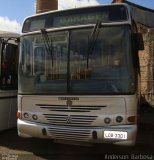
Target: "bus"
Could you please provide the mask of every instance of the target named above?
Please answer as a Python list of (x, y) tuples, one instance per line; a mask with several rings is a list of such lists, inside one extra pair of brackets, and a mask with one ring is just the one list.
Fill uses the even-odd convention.
[(6, 31), (0, 31), (0, 123), (0, 131), (1, 131), (12, 128), (17, 126), (16, 114), (17, 110), (17, 97), (18, 79), (18, 58), (19, 54), (18, 47), (18, 40), (19, 34)]
[(138, 55), (138, 51), (143, 49), (141, 35), (138, 31), (135, 23), (132, 18), (129, 5), (122, 3), (118, 4), (102, 5), (86, 7), (57, 11), (52, 11), (34, 15), (25, 19), (22, 29), (22, 34), (20, 38), (19, 74), (18, 89), (18, 104), (17, 121), (18, 135), (22, 137), (31, 137), (52, 139), (56, 142), (61, 143), (84, 144), (107, 143), (119, 145), (134, 145), (136, 141), (137, 127), (137, 118), (140, 95), (140, 77)]

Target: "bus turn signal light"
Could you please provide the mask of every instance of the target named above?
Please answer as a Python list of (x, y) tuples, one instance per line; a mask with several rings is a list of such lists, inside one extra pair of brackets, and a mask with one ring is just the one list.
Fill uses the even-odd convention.
[(127, 118), (128, 122), (135, 123), (136, 121), (136, 116), (131, 116)]
[(16, 115), (17, 119), (20, 119), (21, 117), (21, 112), (17, 112)]

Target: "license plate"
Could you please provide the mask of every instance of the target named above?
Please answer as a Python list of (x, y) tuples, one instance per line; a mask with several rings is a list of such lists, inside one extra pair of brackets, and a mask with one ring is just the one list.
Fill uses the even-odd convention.
[(117, 131), (104, 131), (104, 138), (107, 139), (125, 139), (123, 140), (127, 139), (127, 132)]

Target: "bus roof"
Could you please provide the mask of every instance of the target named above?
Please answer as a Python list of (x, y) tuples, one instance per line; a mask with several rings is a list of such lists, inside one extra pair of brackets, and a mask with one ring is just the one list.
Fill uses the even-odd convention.
[(154, 10), (138, 5), (131, 2), (125, 1), (125, 3), (127, 3), (130, 7), (132, 15), (132, 16), (135, 21), (136, 22), (140, 23), (150, 28), (154, 28)]
[(34, 17), (47, 14), (52, 13), (64, 12), (77, 10), (82, 9), (93, 8), (98, 7), (113, 6), (117, 5), (118, 6), (119, 5), (130, 6), (125, 3), (113, 3), (111, 4), (101, 4), (97, 5), (85, 6), (73, 8), (64, 9), (58, 10), (54, 10), (40, 13), (29, 16), (25, 18), (26, 21), (27, 18)]

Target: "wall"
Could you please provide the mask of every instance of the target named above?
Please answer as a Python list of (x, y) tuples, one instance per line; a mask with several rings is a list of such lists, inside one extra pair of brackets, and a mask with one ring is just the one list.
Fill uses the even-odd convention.
[(141, 92), (143, 100), (145, 100), (154, 105), (154, 29), (149, 29), (142, 25), (138, 25), (138, 30), (143, 34), (144, 42), (144, 50), (139, 52), (140, 65), (141, 77)]

